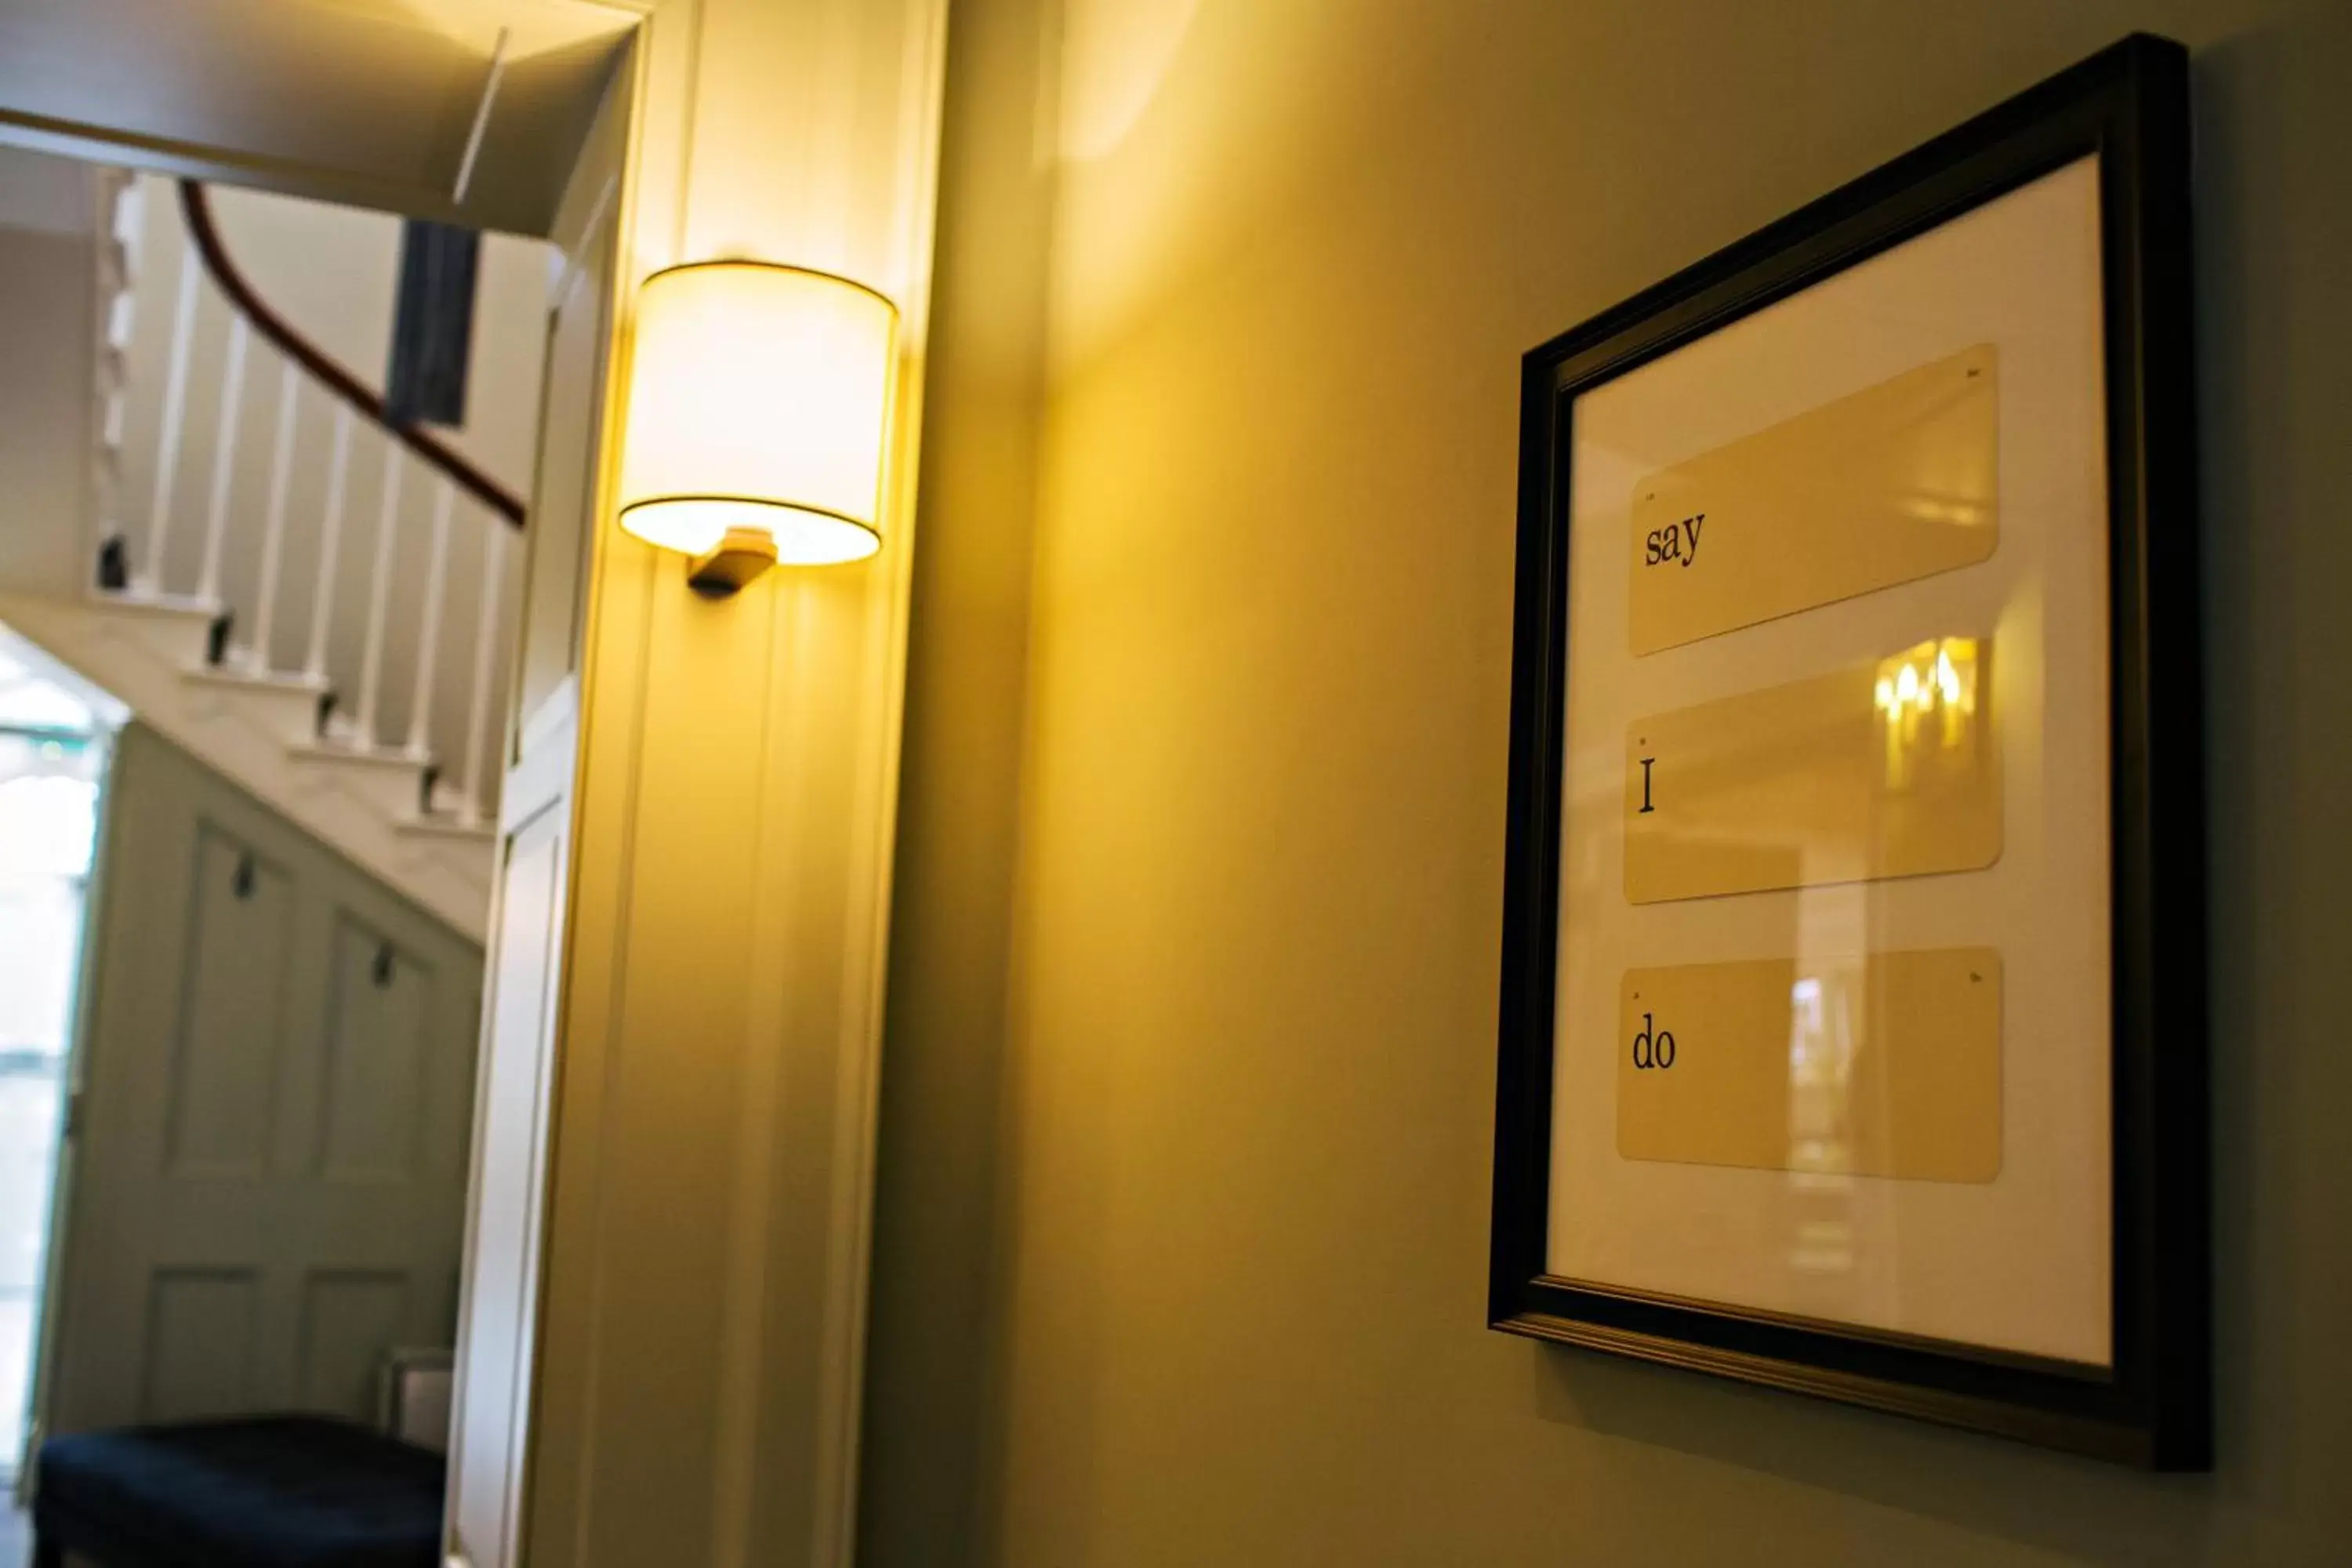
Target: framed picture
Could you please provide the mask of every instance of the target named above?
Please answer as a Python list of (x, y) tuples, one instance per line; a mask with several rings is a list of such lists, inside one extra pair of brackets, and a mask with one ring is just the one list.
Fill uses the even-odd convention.
[(2200, 1468), (2210, 1462), (2202, 824), (2186, 53), (2136, 36), (1554, 340), (1526, 356), (1490, 1321), (1497, 1329), (1757, 1382), (2146, 1466)]

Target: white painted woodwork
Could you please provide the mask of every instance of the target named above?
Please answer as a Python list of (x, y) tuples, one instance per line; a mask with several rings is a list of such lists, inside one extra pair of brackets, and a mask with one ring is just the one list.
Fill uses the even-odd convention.
[(115, 247), (126, 251), (136, 245), (144, 216), (142, 188), (134, 181), (126, 178), (115, 191), (110, 210), (108, 215), (110, 234)]
[[(562, 276), (551, 293), (546, 350), (548, 416), (542, 420), (532, 505), (534, 525), (524, 542), (526, 556), (513, 708), (527, 720), (578, 676), (594, 504), (600, 429), (591, 412), (599, 406), (607, 369), (614, 281), (610, 272), (581, 264), (599, 254), (592, 247), (567, 254)], [(616, 173), (575, 219), (583, 233), (609, 235), (616, 217)]]
[(184, 426), (189, 358), (194, 326), (201, 266), (192, 251), (181, 255), (167, 371), (163, 384), (162, 422), (145, 554), (140, 574), (141, 584), (150, 594), (162, 590), (162, 574), (167, 552)]
[(289, 359), (282, 360), (273, 451), (253, 630), (248, 649), (250, 665), (264, 672), (273, 669), (272, 656), (276, 610), (279, 591), (297, 416), (299, 368)]
[(480, 970), (477, 949), (155, 734), (136, 723), (122, 733), (111, 775), (95, 908), (85, 1089), (75, 1145), (47, 1431), (290, 1408), (371, 1417), (376, 1365), (393, 1347), (447, 1343), (453, 1321)]
[[(183, 602), (233, 615), (237, 638), (223, 663), (205, 671), (205, 645), (189, 649), (186, 700), (158, 715), (158, 725), (251, 788), (293, 787), (282, 805), (314, 827), (362, 814), (383, 818), (334, 842), (475, 933), (484, 930), (499, 770), (480, 765), (480, 720), (505, 696), (517, 618), (499, 563), (508, 523), (323, 388), (272, 344), (253, 345), (254, 328), (208, 281), (171, 185), (115, 172), (110, 178), (148, 194), (131, 204), (100, 191), (91, 226), (99, 298), (92, 342), (105, 412), (98, 437), (93, 540), (131, 532), (132, 589), (100, 599), (122, 606)], [(261, 257), (296, 300), (333, 313), (348, 294), (287, 285), (284, 252), (315, 237), (330, 257), (382, 261), (388, 291), (396, 229), (252, 193), (215, 194), (216, 210), (241, 213)], [(509, 322), (477, 341), (504, 345), (486, 364), (509, 401), (526, 365), (535, 391), (541, 344)], [(530, 310), (545, 269), (517, 284), (515, 239), (500, 237), (499, 308)], [(365, 550), (345, 549), (355, 467), (377, 531)], [(241, 721), (283, 742), (284, 756), (256, 761), (242, 743), (215, 744)], [(243, 407), (254, 354), (278, 373), (273, 409)], [(186, 430), (210, 421), (210, 467), (179, 459)], [(480, 868), (460, 877), (476, 907), (452, 911), (459, 889), (445, 873), (471, 847)], [(306, 397), (327, 397), (331, 426), (323, 442), (304, 428)], [(195, 510), (204, 521), (200, 549), (173, 540), (172, 520)], [(85, 595), (89, 567), (79, 562), (39, 591)], [(115, 523), (125, 482), (133, 477), (148, 515)], [(336, 316), (331, 332), (347, 356), (368, 331)], [(170, 341), (134, 330), (126, 353), (118, 343), (125, 320), (170, 325)], [(495, 575), (499, 584), (456, 614), (449, 595)], [(298, 663), (279, 645), (288, 620), (306, 626)], [(424, 800), (425, 770), (438, 771), (447, 807)], [(457, 787), (461, 759), (478, 763), (469, 789)], [(68, 637), (87, 653), (94, 643), (84, 625)], [(387, 752), (405, 764), (405, 778), (379, 765)], [(517, 416), (503, 410), (499, 427), (510, 436)]]
[(356, 754), (347, 747), (289, 742), (283, 731), (285, 692), (255, 689), (259, 683), (201, 668), (213, 609), (184, 598), (156, 600), (97, 595), (76, 599), (0, 593), (0, 621), (40, 645), (46, 651), (129, 705), (152, 725), (474, 941), (481, 940), (488, 916), (492, 864), (486, 835), (477, 832), (421, 838), (400, 832), (400, 825), (413, 817), (419, 793), (420, 765), (398, 752)]
[(478, 820), (484, 808), (483, 767), (487, 742), (492, 662), (504, 600), (504, 566), (507, 544), (504, 529), (493, 530), (485, 541), (485, 557), (478, 588), (473, 668), (470, 684), (462, 780), (465, 811), (469, 820)]
[(127, 347), (131, 340), (135, 316), (135, 298), (126, 292), (117, 294), (109, 310), (104, 340), (109, 351), (119, 353)]
[(460, 1335), (461, 1361), (453, 1403), (447, 1515), (450, 1538), (478, 1568), (519, 1566), (540, 1293), (542, 1228), (569, 855), (571, 757), (577, 731), (569, 723), (545, 742), (539, 768), (510, 789), (491, 950), (495, 956), (484, 1016)]
[[(500, 795), (499, 868), (488, 950), (465, 1289), (460, 1321), (446, 1519), (450, 1554), (478, 1568), (522, 1568), (525, 1561), (525, 1506), (531, 1464), (553, 1089), (557, 1069), (579, 734), (572, 680), (500, 722), (514, 747)], [(535, 584), (551, 575), (577, 582), (579, 554), (595, 525), (597, 437), (605, 421), (601, 375), (553, 374), (545, 395), (525, 574)], [(549, 327), (551, 342), (583, 337), (602, 353), (616, 280), (615, 225), (593, 210), (620, 177), (626, 96), (613, 92), (567, 190), (556, 233), (580, 286), (557, 289)], [(565, 628), (558, 634), (576, 654), (577, 619), (572, 604), (530, 599)], [(478, 757), (468, 757), (465, 792), (475, 801)], [(498, 579), (486, 576), (485, 604), (497, 596)], [(530, 682), (516, 680), (518, 710)]]
[(298, 675), (257, 674), (232, 661), (218, 665), (200, 664), (181, 672), (193, 701), (210, 702), (231, 709), (241, 721), (264, 729), (289, 750), (311, 742), (317, 731), (318, 689)]
[(428, 738), (447, 574), (449, 536), (456, 490), (451, 481), (436, 478), (421, 629), (417, 641), (417, 668), (410, 688), (411, 715), (405, 748), (412, 756), (428, 756)]
[(399, 522), (402, 474), (407, 460), (398, 447), (384, 447), (382, 487), (373, 558), (368, 582), (368, 608), (356, 711), (359, 740), (362, 745), (374, 745), (379, 739), (374, 721), (381, 688), (386, 616), (393, 580), (391, 568)]
[(324, 503), (322, 508), (309, 637), (303, 672), (314, 680), (324, 681), (344, 514), (347, 477), (354, 416), (349, 405), (338, 402), (335, 410)]
[[(89, 439), (97, 462), (65, 465), (90, 474), (90, 487), (52, 501), (14, 472), (28, 508), (8, 537), (60, 557), (58, 571), (22, 572), (10, 553), (0, 616), (83, 676), (133, 706), (144, 721), (472, 939), (483, 934), (492, 867), (489, 837), (453, 817), (424, 837), (402, 830), (416, 817), (424, 767), (417, 761), (316, 744), (318, 700), (340, 658), (330, 639), (331, 592), (301, 602), (289, 576), (335, 583), (342, 507), (340, 492), (355, 432), (349, 412), (340, 412), (324, 483), (305, 490), (278, 481), (289, 453), (300, 457), (300, 429), (287, 425), (286, 365), (280, 363), (278, 422), (244, 421), (237, 454), (268, 462), (268, 485), (251, 466), (233, 489), (222, 558), (223, 598), (256, 624), (252, 642), (220, 668), (205, 665), (210, 626), (222, 604), (194, 597), (194, 552), (178, 552), (182, 579), (148, 572), (135, 551), (136, 588), (120, 595), (90, 590), (90, 552), (121, 517), (123, 411), (134, 392), (146, 401), (136, 426), (152, 465), (167, 423), (213, 416), (215, 405), (193, 395), (197, 383), (221, 376), (227, 332), (195, 331), (198, 309), (177, 310), (184, 290), (204, 301), (201, 276), (183, 270), (176, 205), (122, 200), (120, 172), (100, 172), (84, 267), (97, 282), (81, 361), (105, 417), (50, 428), (19, 417), (16, 427), (45, 441)], [(144, 285), (161, 285), (165, 296), (135, 319), (172, 331), (170, 341), (134, 340), (131, 355), (116, 354), (107, 338), (121, 312), (107, 303)], [(275, 668), (275, 620), (297, 613), (311, 619), (312, 646), (299, 671)], [(29, 361), (61, 389), (73, 386), (44, 349)], [(142, 550), (153, 544), (136, 514), (124, 520)], [(165, 406), (173, 361), (184, 394)], [(218, 472), (177, 475), (210, 491)], [(160, 226), (149, 232), (131, 223), (143, 206)], [(11, 256), (23, 282), (34, 283), (26, 258)], [(142, 475), (134, 494), (145, 502), (154, 475)]]
[[(238, 434), (242, 414), (245, 369), (249, 350), (250, 327), (242, 314), (231, 315), (222, 394), (218, 408), (209, 501), (197, 595), (200, 599), (215, 600), (219, 597), (221, 557), (227, 532), (229, 503), (233, 489)], [(169, 563), (158, 560), (159, 571)]]
[[(933, 197), (945, 6), (933, 0), (839, 6), (814, 0), (673, 0), (646, 5), (628, 180), (619, 197), (625, 285), (673, 260), (718, 254), (770, 256), (843, 271), (893, 297), (906, 324), (879, 557), (848, 567), (770, 573), (730, 600), (705, 601), (686, 589), (682, 561), (627, 537), (593, 504), (581, 609), (532, 565), (521, 690), (534, 692), (575, 662), (579, 710), (546, 1217), (519, 1555), (532, 1568), (635, 1568), (646, 1563), (845, 1568), (853, 1548), (876, 1089)], [(515, 1568), (468, 1535), (452, 1542), (481, 1568)], [(608, 420), (595, 450), (610, 455), (618, 426)]]

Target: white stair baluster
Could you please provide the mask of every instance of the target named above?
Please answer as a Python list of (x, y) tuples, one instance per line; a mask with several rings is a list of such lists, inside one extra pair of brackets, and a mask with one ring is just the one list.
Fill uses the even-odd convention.
[(106, 332), (106, 346), (110, 353), (119, 356), (128, 351), (135, 325), (136, 295), (127, 288), (115, 294), (109, 308)]
[(166, 380), (146, 555), (137, 577), (140, 590), (150, 595), (163, 591), (165, 558), (183, 432), (189, 355), (195, 315), (200, 262), (192, 244), (183, 250)]
[(249, 667), (265, 674), (273, 669), (272, 634), (280, 574), (286, 510), (288, 505), (297, 410), (298, 366), (289, 357), (282, 365), (274, 448), (253, 636), (248, 650)]
[(115, 193), (110, 217), (110, 232), (114, 244), (127, 252), (136, 244), (142, 233), (144, 199), (142, 188), (135, 176), (128, 176)]
[(488, 528), (480, 582), (463, 775), (463, 811), (469, 824), (482, 820), (487, 793), (482, 783), (492, 658), (502, 606), (501, 596), (506, 526), (501, 518), (487, 518)]
[(352, 420), (350, 406), (337, 399), (309, 641), (303, 673), (316, 683), (326, 679), (326, 657), (345, 499), (345, 489)]
[(436, 487), (426, 578), (424, 614), (420, 627), (416, 677), (412, 698), (406, 749), (411, 755), (421, 758), (428, 754), (430, 718), (436, 670), (440, 624), (446, 587), (447, 547), (455, 490), (453, 483), (445, 479)]
[(221, 561), (234, 469), (237, 426), (241, 414), (242, 386), (251, 329), (242, 312), (234, 312), (231, 321), (221, 405), (217, 421), (210, 502), (197, 597), (210, 602), (218, 598)]
[(374, 560), (369, 583), (370, 608), (364, 640), (357, 719), (362, 744), (372, 748), (376, 744), (375, 708), (380, 688), (385, 617), (390, 592), (394, 545), (397, 527), (404, 449), (397, 442), (386, 445), (382, 504)]

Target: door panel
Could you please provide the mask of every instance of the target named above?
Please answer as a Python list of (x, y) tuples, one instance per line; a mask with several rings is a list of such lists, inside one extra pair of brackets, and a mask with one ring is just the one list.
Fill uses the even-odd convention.
[(108, 793), (108, 841), (96, 901), (100, 931), (89, 975), (86, 1073), (46, 1429), (58, 1431), (268, 1409), (308, 1408), (367, 1417), (374, 1368), (390, 1349), (452, 1342), (455, 1271), (464, 1219), (463, 1130), (469, 1119), (481, 960), (472, 945), (152, 732), (135, 725), (122, 733)]
[(142, 1422), (165, 1422), (230, 1415), (248, 1406), (260, 1293), (257, 1269), (166, 1266), (149, 1275), (143, 1387), (136, 1416)]
[(346, 911), (338, 920), (331, 944), (323, 1102), (317, 1171), (328, 1182), (413, 1184), (422, 1179), (436, 976), (430, 963)]
[(184, 1000), (174, 1021), (169, 1068), (171, 1087), (164, 1143), (166, 1163), (173, 1174), (185, 1178), (261, 1178), (268, 1167), (293, 900), (289, 877), (208, 815), (198, 819), (193, 897), (179, 965)]

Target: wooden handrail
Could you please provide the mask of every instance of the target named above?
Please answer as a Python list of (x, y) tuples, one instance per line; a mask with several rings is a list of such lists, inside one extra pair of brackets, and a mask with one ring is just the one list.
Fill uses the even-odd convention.
[(398, 423), (391, 417), (382, 396), (369, 389), (351, 372), (312, 343), (259, 297), (226, 253), (210, 209), (206, 187), (200, 182), (184, 178), (177, 182), (189, 236), (214, 282), (258, 332), (307, 370), (364, 418), (383, 429), (516, 528), (524, 526), (526, 503), (434, 435), (414, 424)]

